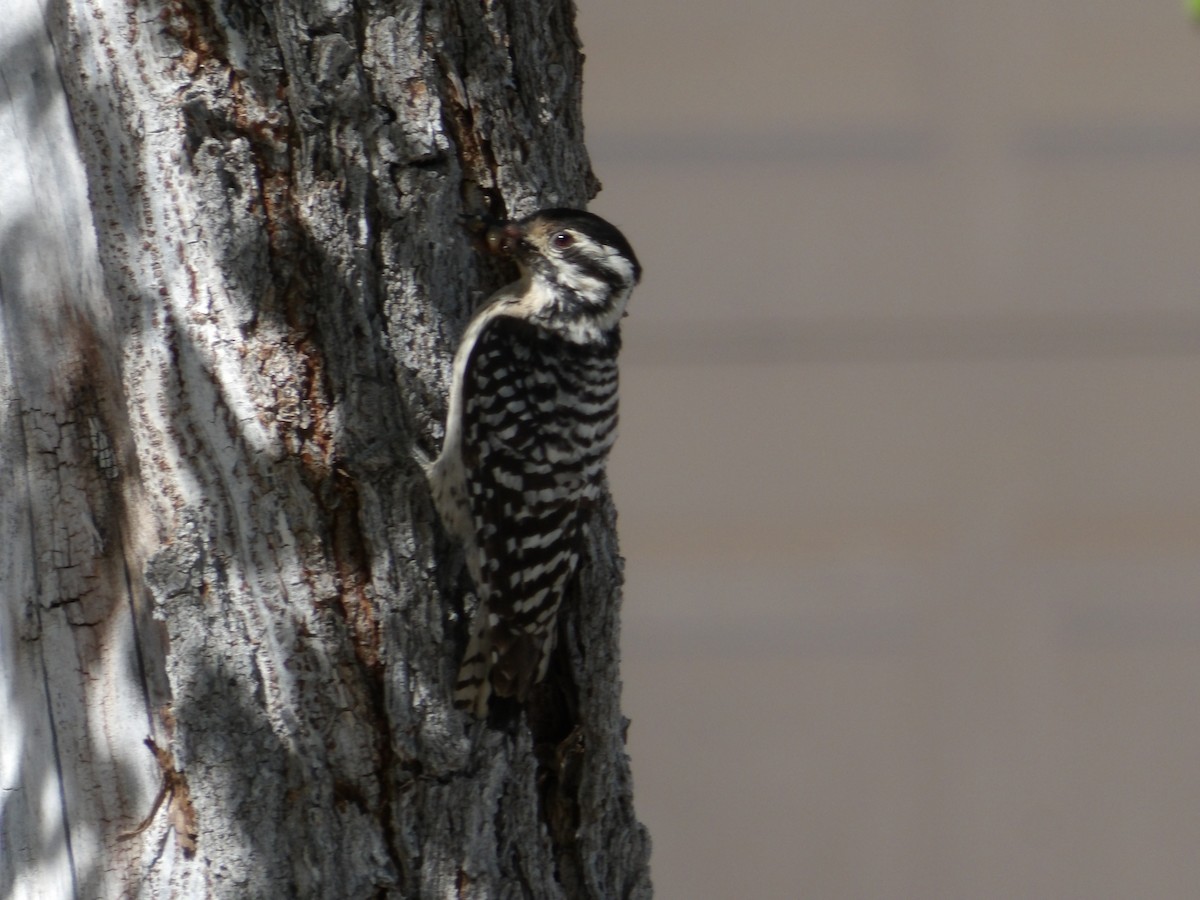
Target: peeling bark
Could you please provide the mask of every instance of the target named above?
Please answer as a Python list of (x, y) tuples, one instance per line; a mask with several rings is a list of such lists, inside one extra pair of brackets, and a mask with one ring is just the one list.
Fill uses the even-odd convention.
[(597, 188), (582, 145), (581, 60), (570, 0), (379, 2), (340, 0), (8, 0), (0, 30), (0, 683), (5, 704), (0, 760), (0, 897), (649, 897), (648, 836), (635, 819), (619, 702), (617, 647), (620, 564), (610, 503), (591, 522), (589, 559), (564, 616), (558, 659), (526, 714), (480, 726), (451, 707), (451, 686), (469, 619), (461, 558), (441, 532), (411, 448), (438, 446), (452, 349), (473, 307), (507, 276), (475, 253), (455, 220), (463, 211), (523, 214), (547, 205), (582, 206)]

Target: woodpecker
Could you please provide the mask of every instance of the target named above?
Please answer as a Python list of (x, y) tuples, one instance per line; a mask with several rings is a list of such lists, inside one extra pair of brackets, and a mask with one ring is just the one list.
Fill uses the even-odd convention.
[(579, 564), (585, 511), (601, 494), (606, 459), (617, 434), (619, 324), (642, 270), (629, 243), (617, 228), (591, 212), (552, 207), (518, 220), (475, 225), (490, 252), (515, 261), (521, 277), (497, 291), (470, 320), (454, 358), (445, 433), (440, 456), (424, 465), (438, 512), (449, 534), (461, 541), (479, 602), (454, 688), (454, 704), (483, 718), (493, 694), (525, 703), (531, 687), (544, 678), (555, 643), (557, 614), (565, 591)]

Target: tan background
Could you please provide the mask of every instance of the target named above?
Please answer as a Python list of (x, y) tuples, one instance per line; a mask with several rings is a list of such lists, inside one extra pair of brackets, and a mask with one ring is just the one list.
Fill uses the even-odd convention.
[(752, 0), (682, 4), (655, 0), (581, 0), (589, 145), (606, 189), (592, 207), (627, 230), (648, 272), (628, 320), (621, 437), (611, 469), (629, 575), (622, 646), (638, 809), (654, 838), (653, 872), (660, 898), (1200, 898), (1200, 36), (1174, 0), (1075, 0), (954, 3), (931, 0)]

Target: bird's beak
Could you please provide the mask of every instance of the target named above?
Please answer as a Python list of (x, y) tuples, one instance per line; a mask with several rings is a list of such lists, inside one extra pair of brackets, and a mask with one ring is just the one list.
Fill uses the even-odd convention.
[(526, 235), (524, 227), (516, 221), (501, 220), (479, 215), (465, 215), (460, 217), (460, 221), (472, 238), (472, 242), (476, 249), (494, 256), (505, 258), (515, 258)]
[(509, 257), (514, 256), (524, 236), (524, 229), (519, 225), (513, 222), (502, 222), (488, 229), (485, 238), (489, 251), (495, 255)]

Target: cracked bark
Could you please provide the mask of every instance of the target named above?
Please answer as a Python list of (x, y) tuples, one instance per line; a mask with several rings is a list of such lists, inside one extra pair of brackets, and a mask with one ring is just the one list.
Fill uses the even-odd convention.
[(566, 615), (553, 675), (524, 718), (477, 727), (450, 707), (450, 686), (467, 627), (462, 562), (439, 530), (411, 447), (434, 450), (440, 437), (450, 353), (473, 307), (508, 275), (474, 254), (455, 217), (491, 202), (496, 213), (523, 214), (544, 205), (582, 206), (597, 188), (581, 141), (581, 59), (570, 0), (404, 2), (192, 0), (9, 0), (0, 29), (0, 568), (0, 688), (5, 698), (0, 762), (0, 897), (649, 897), (648, 838), (633, 814), (616, 657), (620, 567), (610, 503), (594, 514), (588, 562)]

